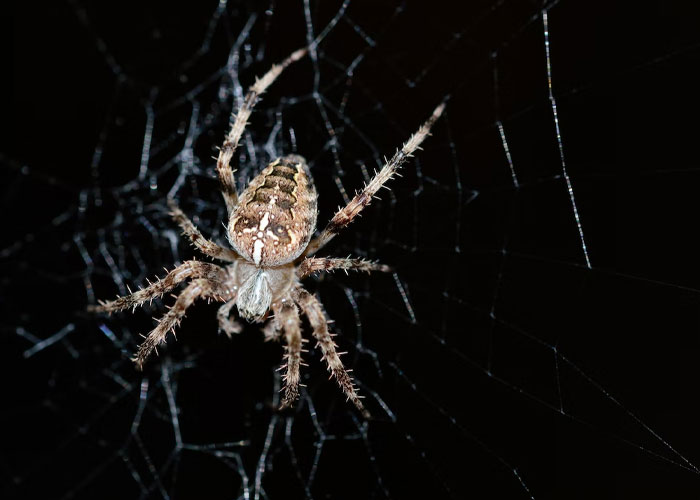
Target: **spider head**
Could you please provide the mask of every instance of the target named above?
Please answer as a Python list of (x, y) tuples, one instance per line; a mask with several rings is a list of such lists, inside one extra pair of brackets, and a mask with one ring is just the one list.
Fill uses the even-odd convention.
[(239, 312), (242, 317), (249, 321), (261, 321), (270, 307), (272, 300), (272, 293), (267, 274), (264, 270), (260, 269), (250, 275), (240, 287), (237, 298), (236, 303)]

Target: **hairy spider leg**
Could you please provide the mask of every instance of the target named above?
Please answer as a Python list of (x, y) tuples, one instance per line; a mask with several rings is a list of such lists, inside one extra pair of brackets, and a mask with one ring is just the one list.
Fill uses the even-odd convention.
[(328, 369), (349, 400), (355, 405), (366, 419), (371, 416), (362, 403), (352, 379), (340, 359), (341, 354), (336, 351), (337, 344), (333, 340), (328, 328), (328, 321), (325, 316), (321, 305), (315, 297), (301, 287), (296, 287), (293, 292), (294, 301), (299, 305), (308, 319), (313, 331), (313, 336), (317, 341), (317, 345), (321, 350), (324, 361), (328, 364)]
[(429, 134), (432, 127), (444, 110), (445, 106), (444, 102), (437, 106), (429, 118), (394, 155), (360, 192), (356, 194), (348, 204), (337, 212), (319, 236), (310, 242), (302, 256), (310, 256), (324, 246), (343, 229), (350, 224), (363, 209), (370, 204), (373, 197), (380, 188), (395, 175), (398, 169), (419, 147)]
[(212, 298), (218, 300), (234, 300), (235, 298), (230, 291), (220, 288), (217, 283), (206, 279), (198, 279), (193, 281), (180, 293), (171, 309), (160, 319), (158, 325), (149, 333), (144, 342), (140, 345), (136, 355), (131, 361), (134, 361), (138, 370), (142, 370), (145, 362), (152, 352), (159, 345), (165, 342), (165, 338), (169, 330), (174, 332), (175, 327), (179, 325), (186, 311), (194, 302), (197, 298)]
[(344, 258), (306, 258), (298, 265), (296, 273), (298, 278), (302, 279), (315, 272), (331, 272), (338, 269), (348, 271), (357, 271), (370, 273), (371, 271), (388, 272), (393, 272), (390, 266), (362, 259)]
[(185, 262), (170, 272), (163, 278), (151, 283), (145, 288), (126, 296), (120, 297), (113, 301), (103, 302), (98, 305), (91, 305), (87, 308), (89, 312), (106, 312), (110, 313), (130, 308), (134, 309), (146, 302), (160, 297), (174, 288), (184, 280), (190, 278), (203, 278), (212, 281), (220, 281), (225, 279), (226, 275), (226, 271), (222, 268), (214, 264), (191, 260)]
[(235, 251), (229, 248), (222, 247), (204, 237), (194, 224), (177, 205), (173, 199), (168, 199), (168, 205), (171, 211), (170, 214), (173, 219), (181, 228), (185, 237), (189, 239), (194, 246), (207, 256), (228, 262), (232, 262), (240, 258)]
[(230, 217), (238, 202), (238, 196), (230, 162), (238, 146), (241, 137), (245, 129), (252, 111), (261, 96), (266, 90), (289, 65), (299, 60), (309, 51), (305, 47), (295, 51), (279, 64), (274, 64), (262, 78), (257, 79), (249, 89), (240, 108), (236, 114), (232, 125), (219, 152), (217, 163), (217, 171), (221, 186), (223, 196), (227, 207), (227, 211)]
[(284, 356), (284, 361), (280, 369), (285, 371), (283, 378), (284, 381), (283, 396), (280, 409), (284, 409), (292, 406), (299, 397), (299, 391), (300, 371), (302, 347), (304, 341), (301, 334), (301, 322), (297, 306), (290, 300), (274, 304), (273, 308), (275, 316), (275, 321), (277, 325), (284, 333), (286, 354)]

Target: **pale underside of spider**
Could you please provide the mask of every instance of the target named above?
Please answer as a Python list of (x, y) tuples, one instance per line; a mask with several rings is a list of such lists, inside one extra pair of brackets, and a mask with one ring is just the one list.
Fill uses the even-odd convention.
[(194, 260), (186, 261), (161, 279), (134, 293), (88, 308), (94, 312), (113, 312), (136, 307), (162, 296), (187, 279), (191, 280), (168, 311), (141, 344), (133, 360), (140, 371), (151, 353), (181, 321), (187, 309), (198, 299), (224, 301), (217, 314), (221, 330), (229, 336), (242, 330), (242, 326), (230, 318), (231, 309), (236, 306), (240, 316), (251, 322), (267, 322), (263, 329), (266, 340), (285, 340), (282, 409), (291, 406), (299, 396), (300, 365), (305, 340), (302, 336), (300, 312), (307, 316), (314, 337), (331, 374), (347, 397), (365, 416), (369, 415), (363, 404), (351, 377), (341, 361), (321, 303), (302, 287), (301, 280), (315, 272), (326, 272), (339, 269), (361, 271), (391, 271), (388, 266), (361, 259), (311, 257), (345, 227), (369, 204), (376, 193), (396, 172), (401, 165), (421, 144), (444, 109), (444, 103), (440, 104), (426, 121), (352, 200), (337, 212), (322, 232), (311, 240), (316, 228), (317, 194), (306, 161), (300, 156), (292, 155), (276, 159), (251, 181), (239, 198), (230, 163), (252, 111), (260, 96), (287, 66), (303, 57), (308, 49), (300, 49), (272, 68), (249, 89), (220, 150), (217, 162), (217, 171), (228, 213), (227, 236), (232, 249), (223, 247), (205, 238), (186, 215), (170, 200), (171, 215), (194, 246), (207, 256), (229, 264), (223, 266)]

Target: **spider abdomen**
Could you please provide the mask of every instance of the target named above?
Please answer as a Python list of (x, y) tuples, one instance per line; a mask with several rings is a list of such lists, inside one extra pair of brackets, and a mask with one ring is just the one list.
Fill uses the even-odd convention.
[(275, 160), (251, 181), (240, 197), (239, 202), (231, 215), (228, 227), (228, 237), (234, 249), (247, 260), (261, 267), (278, 266), (292, 261), (300, 255), (306, 247), (315, 229), (317, 213), (317, 194), (306, 161), (299, 155), (289, 155)]

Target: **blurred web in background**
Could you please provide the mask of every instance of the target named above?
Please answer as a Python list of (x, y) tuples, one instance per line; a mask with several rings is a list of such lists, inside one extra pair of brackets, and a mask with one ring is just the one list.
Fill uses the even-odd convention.
[[(609, 446), (597, 453), (623, 453), (657, 467), (659, 463), (696, 485), (698, 469), (671, 438), (624, 398), (625, 381), (595, 366), (635, 367), (596, 356), (609, 348), (603, 333), (608, 324), (595, 301), (602, 288), (652, 288), (665, 297), (698, 295), (691, 287), (610, 271), (609, 241), (594, 201), (615, 180), (593, 171), (574, 117), (587, 102), (576, 96), (602, 84), (597, 80), (559, 84), (557, 65), (566, 66), (557, 44), (576, 23), (565, 2), (515, 8), (496, 2), (475, 11), (469, 20), (449, 22), (443, 37), (430, 41), (431, 21), (403, 2), (369, 12), (349, 1), (321, 6), (307, 1), (286, 10), (274, 3), (259, 11), (223, 2), (194, 13), (181, 13), (199, 40), (194, 51), (158, 81), (158, 68), (128, 67), (114, 46), (104, 13), (75, 1), (68, 5), (113, 83), (88, 167), (77, 179), (3, 153), (3, 198), (10, 207), (28, 196), (52, 199), (41, 224), (20, 226), (0, 252), (6, 327), (21, 371), (31, 372), (23, 398), (7, 418), (36, 429), (3, 469), (13, 491), (30, 492), (49, 484), (58, 498), (90, 497), (114, 485), (142, 498), (187, 498), (204, 485), (233, 498), (316, 498), (350, 492), (358, 498), (400, 498), (424, 488), (443, 497), (462, 498), (481, 490), (495, 497), (548, 498), (556, 489), (544, 447), (554, 462), (557, 437), (575, 451), (592, 434)], [(238, 186), (244, 186), (265, 164), (280, 155), (297, 152), (308, 158), (320, 192), (320, 225), (359, 188), (446, 94), (452, 95), (448, 112), (418, 155), (366, 213), (326, 252), (377, 259), (397, 267), (393, 276), (325, 276), (312, 283), (335, 322), (338, 341), (375, 418), (365, 422), (341, 399), (314, 351), (307, 353), (302, 399), (294, 413), (277, 414), (281, 347), (263, 343), (256, 324), (231, 341), (217, 335), (213, 306), (198, 305), (141, 376), (128, 359), (169, 299), (138, 312), (99, 319), (82, 313), (85, 305), (138, 287), (193, 255), (167, 214), (165, 196), (173, 196), (206, 236), (224, 243), (225, 208), (218, 191), (212, 155), (223, 136), (233, 104), (237, 107), (252, 79), (293, 50), (316, 39), (311, 57), (288, 70), (258, 105), (236, 157)], [(166, 38), (175, 13), (144, 24)], [(369, 75), (376, 71), (388, 81), (373, 87)], [(80, 160), (53, 155), (56, 167)], [(533, 282), (550, 292), (529, 294)], [(465, 459), (459, 464), (448, 459), (454, 452)], [(465, 60), (464, 75), (452, 70)]]

